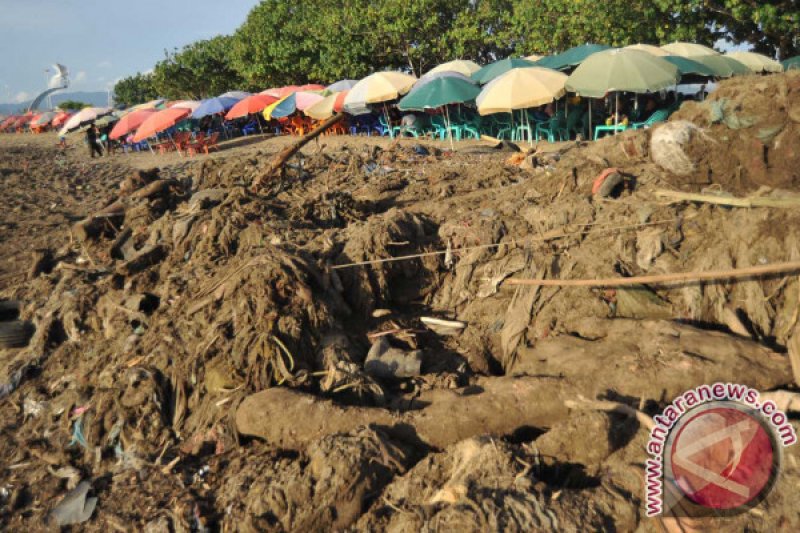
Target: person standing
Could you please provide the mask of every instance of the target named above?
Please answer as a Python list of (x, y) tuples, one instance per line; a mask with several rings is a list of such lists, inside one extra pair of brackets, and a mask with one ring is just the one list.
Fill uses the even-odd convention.
[(96, 152), (99, 157), (102, 157), (103, 153), (97, 141), (97, 135), (98, 131), (95, 125), (92, 123), (86, 132), (86, 140), (89, 146), (90, 157), (94, 158)]

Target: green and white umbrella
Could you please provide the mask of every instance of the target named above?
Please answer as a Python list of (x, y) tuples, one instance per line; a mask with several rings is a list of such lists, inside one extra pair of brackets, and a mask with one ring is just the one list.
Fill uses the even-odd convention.
[(521, 58), (508, 58), (488, 64), (472, 74), (471, 77), (476, 83), (483, 85), (514, 68), (530, 67), (537, 66), (534, 62)]
[(643, 51), (626, 49), (616, 49), (596, 53), (588, 57), (567, 79), (566, 89), (582, 96), (600, 98), (611, 92), (651, 93), (661, 91), (677, 84), (680, 77), (678, 67), (663, 59)]
[(728, 78), (737, 75), (749, 74), (753, 72), (747, 66), (731, 57), (723, 55), (693, 56), (688, 58), (692, 60), (703, 64), (710, 68), (715, 72), (715, 76), (719, 78)]
[(777, 61), (764, 55), (752, 52), (743, 51), (737, 52), (729, 52), (724, 55), (743, 64), (755, 73), (777, 73), (785, 71), (783, 65)]

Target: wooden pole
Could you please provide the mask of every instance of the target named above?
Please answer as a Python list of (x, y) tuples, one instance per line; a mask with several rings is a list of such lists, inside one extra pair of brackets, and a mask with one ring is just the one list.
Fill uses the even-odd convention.
[(319, 127), (305, 135), (293, 144), (287, 147), (283, 150), (273, 159), (265, 173), (255, 178), (251, 185), (251, 189), (257, 189), (263, 181), (272, 176), (279, 169), (283, 166), (285, 162), (297, 152), (306, 144), (326, 131), (331, 127), (344, 119), (344, 113), (338, 113), (327, 119), (319, 125)]
[(547, 279), (506, 279), (503, 284), (514, 285), (537, 286), (614, 287), (646, 284), (654, 285), (703, 281), (712, 281), (747, 278), (800, 271), (800, 261), (793, 261), (746, 268), (712, 271), (689, 272), (620, 278), (596, 279), (575, 279), (569, 280)]

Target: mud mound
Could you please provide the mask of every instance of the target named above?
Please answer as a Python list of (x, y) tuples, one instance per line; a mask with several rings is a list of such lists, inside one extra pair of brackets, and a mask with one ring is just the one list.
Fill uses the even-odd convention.
[(694, 167), (682, 183), (687, 185), (718, 184), (730, 192), (749, 192), (765, 186), (795, 190), (800, 184), (800, 175), (797, 171), (800, 160), (800, 148), (797, 141), (800, 135), (800, 75), (794, 71), (783, 75), (762, 77), (750, 76), (727, 80), (702, 103), (686, 102), (670, 121), (687, 120), (702, 128), (713, 141), (714, 147), (704, 143), (691, 143), (687, 148), (687, 156)]

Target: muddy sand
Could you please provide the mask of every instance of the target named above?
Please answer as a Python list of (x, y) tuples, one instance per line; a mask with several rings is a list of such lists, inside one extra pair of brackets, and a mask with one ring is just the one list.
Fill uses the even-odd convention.
[[(688, 102), (664, 125), (587, 143), (543, 144), (528, 156), (470, 141), (451, 153), (444, 142), (327, 136), (311, 144), (255, 192), (250, 187), (291, 139), (260, 137), (232, 141), (210, 157), (120, 155), (89, 161), (80, 142), (61, 152), (51, 136), (0, 135), (0, 299), (2, 318), (0, 329), (0, 524), (7, 530), (49, 530), (73, 521), (75, 531), (265, 531), (372, 530), (410, 531), (669, 530), (800, 530), (795, 493), (800, 480), (797, 446), (786, 448), (776, 488), (761, 505), (733, 517), (649, 519), (644, 515), (644, 471), (649, 421), (679, 393), (705, 383), (730, 380), (766, 391), (797, 391), (791, 360), (800, 341), (798, 273), (730, 281), (622, 287), (541, 287), (512, 285), (509, 279), (595, 279), (750, 267), (800, 258), (800, 73), (728, 80), (706, 103)], [(730, 196), (756, 198), (763, 207), (724, 206)], [(675, 193), (701, 194), (717, 201), (685, 201)]]

